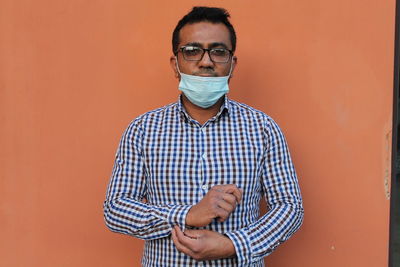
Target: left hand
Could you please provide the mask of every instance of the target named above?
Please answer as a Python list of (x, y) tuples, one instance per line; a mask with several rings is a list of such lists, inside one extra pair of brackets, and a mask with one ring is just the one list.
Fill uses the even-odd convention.
[(212, 231), (208, 230), (186, 230), (184, 234), (179, 227), (175, 226), (172, 230), (172, 239), (175, 245), (179, 251), (199, 261), (204, 260), (211, 260), (225, 258), (230, 258), (235, 256), (235, 249), (233, 244), (231, 240), (227, 237), (217, 232)]

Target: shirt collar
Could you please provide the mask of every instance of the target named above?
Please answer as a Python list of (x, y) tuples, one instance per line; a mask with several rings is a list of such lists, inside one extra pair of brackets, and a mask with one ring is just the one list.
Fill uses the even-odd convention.
[[(224, 99), (224, 100), (217, 115), (212, 119), (215, 120), (216, 120), (221, 116), (226, 113), (228, 116), (231, 111), (231, 107), (229, 98), (228, 97), (226, 93)], [(185, 120), (185, 121), (189, 121), (193, 120), (187, 112), (182, 102), (182, 93), (179, 97), (177, 104), (177, 106), (178, 110)]]

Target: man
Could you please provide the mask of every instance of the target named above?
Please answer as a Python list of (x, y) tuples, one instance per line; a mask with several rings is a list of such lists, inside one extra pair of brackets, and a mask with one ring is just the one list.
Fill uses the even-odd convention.
[[(280, 244), (285, 241), (300, 227), (303, 217), (302, 202), (297, 180), (284, 137), (276, 123), (267, 115), (248, 106), (229, 99), (226, 94), (229, 89), (228, 83), (238, 61), (234, 53), (236, 46), (236, 34), (229, 20), (229, 14), (222, 8), (196, 7), (178, 22), (173, 34), (173, 53), (170, 62), (175, 75), (179, 80), (179, 89), (183, 92), (177, 102), (139, 116), (129, 126), (121, 139), (104, 207), (106, 224), (113, 231), (130, 235), (146, 240), (142, 262), (142, 266), (263, 266), (263, 257), (269, 254)], [(269, 211), (259, 219), (259, 200), (265, 195)]]

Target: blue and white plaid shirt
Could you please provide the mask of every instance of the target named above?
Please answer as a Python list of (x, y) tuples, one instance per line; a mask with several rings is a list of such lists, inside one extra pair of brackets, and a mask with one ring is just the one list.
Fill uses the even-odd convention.
[[(130, 235), (146, 240), (142, 262), (143, 266), (264, 266), (263, 257), (269, 254), (280, 244), (288, 239), (301, 225), (303, 218), (302, 201), (296, 175), (283, 134), (276, 123), (267, 115), (246, 105), (231, 100), (225, 97), (225, 101), (218, 114), (203, 125), (192, 119), (186, 112), (180, 101), (147, 113), (135, 119), (123, 134), (117, 153), (104, 207), (104, 214), (107, 226), (113, 231)], [(172, 227), (177, 224), (184, 230), (186, 215), (190, 208), (201, 200), (213, 185), (235, 184), (243, 190), (243, 200), (225, 222), (214, 221), (203, 229), (213, 230), (226, 235), (232, 240), (236, 250), (237, 258), (208, 261), (197, 261), (177, 250), (170, 236)], [(268, 212), (259, 218), (259, 202), (264, 195), (267, 202)]]

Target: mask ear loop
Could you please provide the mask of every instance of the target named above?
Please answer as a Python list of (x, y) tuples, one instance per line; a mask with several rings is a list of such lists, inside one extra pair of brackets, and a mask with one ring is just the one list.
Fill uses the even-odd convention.
[(230, 71), (229, 72), (228, 77), (231, 77), (233, 64), (233, 55), (231, 58), (231, 62)]
[(181, 75), (181, 72), (179, 68), (177, 56), (174, 56), (176, 61), (176, 65), (179, 75)]

